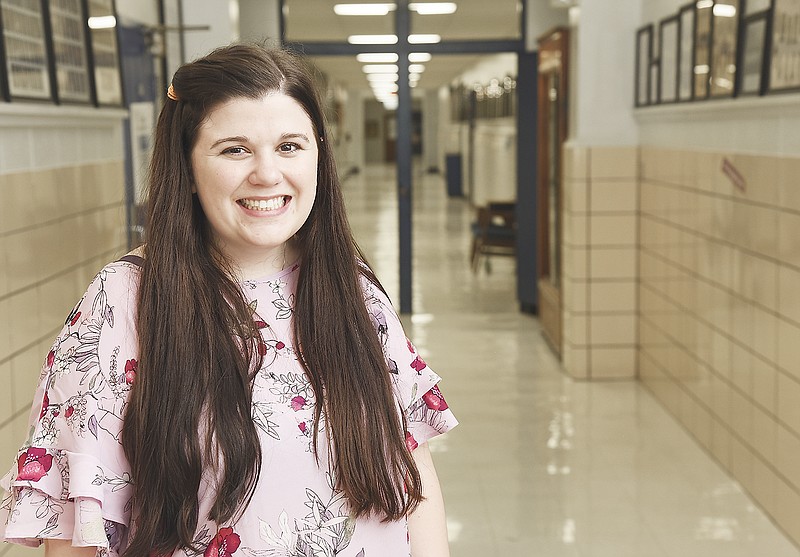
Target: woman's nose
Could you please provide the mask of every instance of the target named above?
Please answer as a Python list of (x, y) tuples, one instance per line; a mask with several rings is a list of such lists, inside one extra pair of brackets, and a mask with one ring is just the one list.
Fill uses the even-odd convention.
[(282, 174), (279, 163), (275, 156), (269, 154), (267, 155), (257, 155), (254, 159), (254, 165), (249, 177), (249, 182), (254, 185), (261, 185), (266, 186), (278, 184), (282, 179)]

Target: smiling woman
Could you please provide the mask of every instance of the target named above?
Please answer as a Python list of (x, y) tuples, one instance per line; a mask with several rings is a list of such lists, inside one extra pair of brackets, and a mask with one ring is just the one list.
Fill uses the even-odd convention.
[(308, 218), (316, 196), (318, 151), (310, 118), (298, 102), (283, 93), (273, 92), (258, 99), (240, 98), (233, 99), (212, 110), (201, 125), (191, 157), (194, 174), (194, 189), (211, 228), (214, 243), (237, 268), (240, 278), (247, 279), (262, 277), (281, 270), (287, 261), (295, 261), (299, 251), (292, 239)]
[(1, 485), (10, 495), (0, 501), (0, 540), (35, 546), (46, 540), (47, 557), (106, 555), (113, 557), (258, 555), (368, 557), (447, 556), (448, 546), (441, 492), (426, 441), (457, 424), (437, 385), (439, 381), (406, 337), (396, 313), (351, 235), (319, 98), (303, 62), (288, 52), (235, 44), (178, 68), (157, 124), (149, 181), (147, 245), (102, 269), (71, 313), (46, 358), (31, 413), (30, 434)]

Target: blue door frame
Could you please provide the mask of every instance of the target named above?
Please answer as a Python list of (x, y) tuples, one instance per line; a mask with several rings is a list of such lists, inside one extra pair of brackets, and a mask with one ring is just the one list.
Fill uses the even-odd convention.
[[(536, 55), (525, 51), (527, 0), (523, 0), (520, 15), (521, 39), (511, 40), (444, 41), (437, 44), (409, 45), (410, 17), (408, 0), (396, 0), (395, 27), (398, 43), (394, 45), (356, 45), (340, 42), (313, 42), (293, 43), (286, 40), (284, 0), (280, 0), (280, 26), (281, 44), (312, 56), (341, 55), (355, 55), (368, 52), (393, 52), (398, 54), (397, 154), (397, 184), (399, 228), (400, 313), (412, 314), (413, 285), (412, 230), (412, 179), (411, 102), (408, 54), (412, 52), (428, 52), (432, 54), (453, 54), (514, 52), (518, 55), (519, 65), (518, 87), (521, 78), (525, 84), (533, 73), (533, 97), (526, 88), (525, 94), (518, 88), (518, 153), (518, 222), (527, 221), (523, 227), (526, 237), (523, 242), (525, 254), (518, 252), (517, 276), (520, 299), (521, 310), (535, 312), (537, 305), (535, 244), (536, 219), (535, 196), (536, 156), (530, 156), (535, 153), (536, 107)], [(527, 65), (532, 62), (533, 68)]]

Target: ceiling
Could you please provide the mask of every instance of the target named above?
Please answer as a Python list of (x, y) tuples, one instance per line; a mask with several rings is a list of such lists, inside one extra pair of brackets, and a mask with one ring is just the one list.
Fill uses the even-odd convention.
[[(422, 15), (412, 12), (410, 22), (412, 34), (439, 34), (443, 40), (508, 39), (519, 39), (519, 0), (455, 0), (457, 4), (456, 13), (448, 15)], [(349, 2), (378, 3), (372, 0), (285, 0), (286, 40), (299, 43), (320, 41), (347, 43), (347, 36), (362, 34), (393, 34), (394, 11), (384, 16), (341, 16), (334, 13), (333, 4)], [(462, 73), (475, 65), (484, 55), (436, 54), (425, 66), (417, 88), (432, 89), (447, 85)], [(313, 56), (314, 63), (332, 79), (351, 89), (369, 89), (369, 84), (359, 62), (352, 56)]]

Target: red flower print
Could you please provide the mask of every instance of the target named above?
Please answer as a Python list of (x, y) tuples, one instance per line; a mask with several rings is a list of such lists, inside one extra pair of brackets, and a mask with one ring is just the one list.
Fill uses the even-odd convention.
[(298, 395), (291, 399), (291, 405), (294, 411), (298, 411), (304, 408), (307, 402), (304, 397)]
[(260, 356), (265, 356), (268, 350), (268, 348), (267, 344), (262, 341), (258, 341), (258, 352)]
[(18, 461), (18, 472), (17, 481), (39, 481), (51, 468), (53, 459), (52, 455), (47, 454), (46, 450), (42, 448), (30, 447), (27, 451), (19, 456)]
[(138, 366), (138, 361), (135, 359), (130, 359), (126, 361), (125, 368), (125, 380), (128, 385), (132, 384), (136, 374)]
[(281, 341), (277, 341), (276, 345), (275, 346), (277, 350), (281, 350), (285, 348), (286, 344)]
[(236, 552), (241, 542), (239, 535), (235, 533), (231, 527), (226, 527), (220, 529), (206, 549), (204, 553), (204, 557), (226, 557)]
[(39, 418), (41, 420), (45, 415), (49, 406), (49, 396), (47, 391), (45, 391), (41, 410)]
[(440, 411), (448, 409), (448, 405), (438, 387), (434, 385), (428, 392), (424, 394), (422, 398), (429, 409)]
[(418, 447), (418, 443), (410, 432), (406, 431), (405, 438), (406, 445), (408, 449), (410, 452), (414, 450)]
[(411, 353), (415, 353), (415, 349), (412, 343), (408, 338), (407, 340), (407, 346), (409, 350)]
[(306, 422), (300, 422), (298, 425), (298, 427), (303, 434), (307, 433), (306, 432), (307, 427)]
[(263, 329), (267, 327), (268, 326), (267, 323), (262, 320), (256, 320), (255, 322), (255, 326), (259, 329)]
[(428, 366), (427, 365), (423, 359), (419, 356), (418, 355), (412, 363), (411, 362), (411, 367), (417, 371), (419, 373), (421, 373), (422, 369), (423, 369)]
[(47, 368), (51, 370), (54, 363), (55, 357), (55, 352), (54, 350), (50, 350), (47, 356)]
[(70, 321), (70, 326), (74, 326), (79, 319), (81, 315), (81, 313), (79, 310), (72, 318)]
[(68, 419), (72, 416), (74, 412), (74, 408), (73, 406), (69, 406), (65, 412), (64, 416)]

